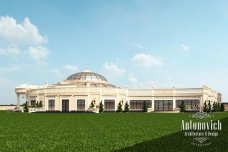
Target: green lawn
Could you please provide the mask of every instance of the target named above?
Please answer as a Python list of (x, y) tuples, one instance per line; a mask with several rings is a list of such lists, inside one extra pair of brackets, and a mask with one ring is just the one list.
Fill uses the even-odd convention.
[(198, 147), (190, 145), (190, 138), (183, 137), (183, 132), (181, 132), (181, 119), (189, 120), (191, 113), (111, 113), (104, 113), (100, 114), (82, 113), (17, 113), (0, 111), (0, 152), (8, 152), (13, 151), (17, 152), (28, 151), (43, 151), (47, 152), (52, 151), (58, 152), (71, 151), (77, 152), (82, 151), (94, 152), (95, 151), (147, 151), (214, 151), (220, 151), (224, 152), (228, 151), (228, 113), (215, 113), (213, 119), (221, 119), (223, 127), (218, 137), (212, 139), (212, 145), (205, 147)]

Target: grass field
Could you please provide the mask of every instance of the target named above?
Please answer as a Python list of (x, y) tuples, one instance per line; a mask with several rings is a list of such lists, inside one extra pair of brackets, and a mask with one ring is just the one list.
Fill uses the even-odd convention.
[(52, 151), (58, 152), (71, 151), (79, 152), (81, 151), (85, 152), (104, 151), (104, 152), (111, 151), (173, 151), (219, 151), (224, 152), (228, 151), (228, 113), (215, 113), (213, 119), (221, 119), (223, 127), (218, 137), (212, 139), (212, 145), (205, 147), (198, 147), (190, 145), (190, 138), (183, 137), (183, 133), (181, 130), (181, 120), (183, 119), (188, 120), (191, 113), (120, 113), (104, 113), (100, 114), (80, 113), (34, 113), (30, 114), (26, 113), (16, 113), (0, 111), (0, 152), (9, 152), (13, 151), (17, 152), (30, 151), (43, 151), (47, 152)]

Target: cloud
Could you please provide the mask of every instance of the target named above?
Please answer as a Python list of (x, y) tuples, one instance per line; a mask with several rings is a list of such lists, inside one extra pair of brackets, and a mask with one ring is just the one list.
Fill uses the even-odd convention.
[(39, 31), (35, 25), (31, 23), (28, 17), (25, 17), (22, 24), (18, 24), (14, 18), (7, 16), (4, 16), (0, 17), (0, 38), (10, 42), (11, 43), (15, 43), (35, 45), (43, 43), (46, 43), (48, 40), (47, 36), (42, 36), (39, 32)]
[(0, 48), (0, 55), (9, 55), (7, 54), (12, 55), (19, 55), (20, 53), (20, 51), (17, 45), (10, 45), (6, 48)]
[(160, 57), (155, 57), (151, 55), (142, 53), (138, 53), (140, 54), (135, 54), (133, 58), (132, 57), (132, 61), (135, 63), (133, 64), (144, 67), (159, 67), (163, 65), (163, 63)]
[(191, 51), (190, 46), (189, 46), (185, 44), (181, 44), (182, 51), (186, 52), (190, 52)]
[[(16, 19), (12, 17), (6, 16), (1, 16), (0, 19), (0, 55), (19, 55), (23, 53), (36, 60), (39, 60), (44, 58), (49, 54), (49, 50), (44, 46), (48, 41), (48, 39), (46, 35), (42, 35), (40, 34), (38, 29), (35, 25), (31, 23), (29, 18), (25, 17), (22, 23), (17, 23)], [(21, 50), (27, 50), (23, 52)]]
[(119, 67), (117, 67), (119, 66), (113, 63), (106, 62), (103, 64), (103, 68), (105, 71), (105, 73), (107, 73), (111, 76), (122, 76), (125, 72), (125, 70)]
[(34, 46), (36, 47), (30, 46), (28, 50), (29, 56), (34, 59), (39, 60), (46, 57), (49, 53), (48, 49), (46, 47), (40, 46)]
[(73, 65), (66, 64), (68, 65), (64, 65), (63, 68), (63, 69), (72, 73), (78, 72), (79, 70), (79, 68), (77, 66)]

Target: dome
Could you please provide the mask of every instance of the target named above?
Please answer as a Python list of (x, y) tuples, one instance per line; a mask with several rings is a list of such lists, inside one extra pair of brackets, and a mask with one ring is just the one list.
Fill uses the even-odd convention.
[(107, 79), (103, 76), (99, 74), (92, 72), (88, 70), (85, 70), (85, 71), (73, 74), (67, 78), (67, 80), (72, 81), (78, 80), (81, 81), (103, 81), (107, 82)]

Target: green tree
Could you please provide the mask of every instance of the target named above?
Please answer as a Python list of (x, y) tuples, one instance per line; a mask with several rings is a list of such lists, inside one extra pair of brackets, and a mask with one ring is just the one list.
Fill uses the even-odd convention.
[(212, 107), (212, 112), (216, 112), (216, 103), (214, 101)]
[(37, 100), (35, 107), (39, 107), (39, 102)]
[(38, 105), (38, 107), (43, 107), (42, 101), (40, 101)]
[(220, 110), (222, 113), (225, 109), (224, 104), (222, 102), (221, 104), (220, 108), (221, 106)]
[(147, 112), (148, 110), (148, 105), (146, 101), (144, 101), (143, 104), (143, 112)]
[(219, 101), (217, 104), (217, 111), (220, 112), (221, 110), (221, 103)]
[(129, 105), (127, 101), (126, 102), (124, 108), (124, 112), (129, 112)]
[(211, 111), (211, 106), (212, 108), (210, 101), (209, 99), (207, 111), (209, 114)]
[(104, 109), (102, 101), (101, 100), (99, 107), (99, 113), (105, 112), (104, 111)]
[(203, 108), (203, 112), (207, 112), (207, 104), (205, 100)]
[(186, 107), (185, 106), (184, 101), (182, 101), (180, 107), (180, 112), (185, 112), (186, 111)]
[(29, 110), (28, 101), (26, 101), (24, 105), (24, 112), (29, 112)]
[(90, 107), (92, 108), (96, 107), (95, 106), (96, 101), (94, 100), (92, 100)]
[(122, 101), (120, 101), (117, 108), (116, 112), (122, 112), (123, 111), (122, 108)]
[(220, 108), (221, 110), (221, 106), (219, 102), (214, 102), (213, 105), (213, 112), (217, 112), (221, 111)]

